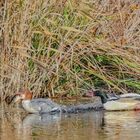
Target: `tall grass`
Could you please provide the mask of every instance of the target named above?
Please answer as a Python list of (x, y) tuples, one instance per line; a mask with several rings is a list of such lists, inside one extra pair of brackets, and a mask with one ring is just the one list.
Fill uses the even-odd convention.
[(36, 96), (40, 95), (41, 96), (47, 95), (52, 96), (61, 96), (64, 94), (70, 95), (80, 94), (91, 88), (104, 88), (109, 90), (126, 92), (127, 91), (140, 91), (140, 30), (140, 3), (135, 0), (91, 0), (93, 1), (85, 0), (63, 0), (59, 1), (53, 0), (20, 0), (4, 1), (4, 0), (0, 2), (0, 78), (0, 87), (2, 95), (13, 94), (21, 88), (28, 88), (32, 90)]

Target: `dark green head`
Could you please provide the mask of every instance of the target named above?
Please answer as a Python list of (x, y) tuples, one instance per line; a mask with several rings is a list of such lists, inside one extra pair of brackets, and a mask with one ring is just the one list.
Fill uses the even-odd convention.
[(106, 93), (105, 93), (100, 90), (90, 90), (82, 96), (87, 97), (99, 96), (101, 99), (102, 103), (106, 103), (109, 98)]
[(103, 91), (97, 90), (95, 91), (94, 91), (93, 95), (95, 96), (99, 96), (101, 99), (102, 103), (106, 103), (108, 98), (106, 94), (106, 93), (101, 92)]

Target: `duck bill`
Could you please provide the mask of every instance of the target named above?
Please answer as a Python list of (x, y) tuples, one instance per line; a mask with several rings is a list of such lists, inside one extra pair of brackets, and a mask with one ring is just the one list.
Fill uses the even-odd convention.
[(20, 101), (21, 99), (22, 101), (22, 98), (20, 94), (17, 94), (13, 97), (12, 102), (15, 103), (16, 103)]

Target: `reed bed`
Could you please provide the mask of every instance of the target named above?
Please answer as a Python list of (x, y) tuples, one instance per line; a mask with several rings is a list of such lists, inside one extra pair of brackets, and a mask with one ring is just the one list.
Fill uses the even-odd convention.
[(89, 89), (100, 88), (117, 92), (140, 92), (140, 8), (140, 2), (137, 0), (76, 0), (14, 0), (9, 1), (2, 0), (0, 2), (0, 85), (1, 97), (15, 94), (19, 89), (28, 88), (32, 90), (35, 96), (61, 96), (65, 95), (67, 96), (80, 95)]

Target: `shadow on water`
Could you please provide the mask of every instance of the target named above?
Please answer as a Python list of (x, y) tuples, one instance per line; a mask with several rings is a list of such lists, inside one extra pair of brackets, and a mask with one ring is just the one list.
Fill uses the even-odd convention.
[(100, 111), (92, 112), (88, 112), (76, 114), (56, 114), (52, 115), (44, 114), (40, 116), (39, 115), (31, 114), (26, 115), (26, 114), (21, 111), (13, 110), (5, 112), (5, 111), (1, 109), (0, 114), (1, 112), (0, 121), (0, 134), (1, 140), (29, 140), (33, 139), (50, 140), (91, 140), (108, 140), (112, 139), (117, 140), (125, 139), (129, 140), (133, 138), (135, 140), (139, 139), (140, 133), (139, 134), (140, 126), (140, 112), (108, 112)]

